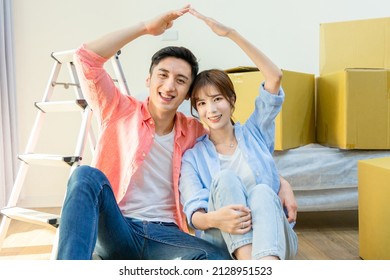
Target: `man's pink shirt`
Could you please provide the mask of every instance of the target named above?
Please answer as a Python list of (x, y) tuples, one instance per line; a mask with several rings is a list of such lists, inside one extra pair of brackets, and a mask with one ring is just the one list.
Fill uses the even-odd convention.
[[(148, 110), (148, 99), (142, 102), (130, 96), (121, 93), (103, 66), (107, 59), (87, 49), (84, 44), (76, 51), (74, 59), (84, 96), (98, 121), (100, 132), (91, 165), (102, 171), (110, 181), (116, 200), (120, 202), (126, 193), (133, 175), (142, 164), (152, 145), (155, 132), (154, 122)], [(172, 167), (173, 171), (172, 177), (175, 200), (175, 215), (177, 223), (182, 230), (188, 231), (179, 196), (178, 184), (179, 180), (182, 156), (184, 152), (195, 144), (195, 139), (206, 133), (203, 127), (195, 118), (187, 117), (182, 112), (177, 112), (175, 119), (175, 130), (174, 147)]]

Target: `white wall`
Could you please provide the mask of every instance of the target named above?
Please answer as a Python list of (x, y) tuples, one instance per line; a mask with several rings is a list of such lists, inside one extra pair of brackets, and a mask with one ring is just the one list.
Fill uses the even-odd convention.
[[(288, 70), (318, 74), (319, 62), (319, 23), (383, 17), (389, 17), (390, 0), (274, 0), (270, 1), (248, 0), (237, 1), (215, 0), (206, 1), (202, 0), (185, 1), (175, 0), (112, 0), (108, 1), (98, 0), (14, 0), (14, 21), (17, 89), (20, 142), (20, 154), (24, 151), (36, 114), (36, 110), (32, 103), (41, 100), (54, 61), (50, 57), (51, 52), (77, 48), (83, 41), (89, 40), (112, 30), (128, 26), (149, 18), (167, 10), (178, 8), (189, 3), (202, 12), (234, 27), (264, 51), (280, 67)], [(204, 24), (187, 14), (177, 21), (172, 29), (178, 32), (178, 41), (162, 41), (161, 37), (142, 37), (123, 49), (121, 60), (132, 94), (143, 97), (146, 93), (144, 85), (151, 55), (160, 48), (169, 44), (182, 45), (190, 48), (199, 57), (201, 69), (216, 67), (224, 69), (240, 65), (253, 65), (248, 59), (236, 46), (226, 39), (215, 36)], [(20, 205), (34, 207), (57, 206), (61, 205), (69, 170), (56, 168), (30, 168), (21, 197)], [(42, 132), (43, 137), (38, 144), (37, 151), (44, 152), (62, 153), (74, 150), (73, 142), (78, 126), (79, 116), (57, 114), (53, 117), (48, 117)], [(70, 90), (59, 90), (59, 99), (74, 93)], [(84, 163), (90, 160), (88, 152)], [(186, 110), (187, 102), (182, 109)]]

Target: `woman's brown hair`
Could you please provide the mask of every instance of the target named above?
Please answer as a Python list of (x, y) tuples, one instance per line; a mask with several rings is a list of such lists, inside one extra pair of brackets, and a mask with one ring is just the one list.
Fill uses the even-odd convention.
[(199, 73), (196, 77), (192, 85), (191, 90), (191, 113), (194, 117), (198, 117), (192, 112), (194, 108), (197, 112), (196, 104), (198, 100), (197, 96), (197, 92), (206, 86), (214, 86), (221, 94), (230, 104), (233, 112), (235, 107), (236, 98), (236, 94), (234, 90), (234, 86), (231, 80), (227, 74), (223, 70), (215, 69), (211, 69), (209, 70), (205, 70)]

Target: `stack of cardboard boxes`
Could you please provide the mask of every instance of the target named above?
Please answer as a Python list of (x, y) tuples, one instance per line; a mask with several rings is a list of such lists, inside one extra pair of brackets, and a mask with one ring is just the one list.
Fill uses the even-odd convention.
[[(344, 149), (390, 149), (390, 18), (375, 19), (325, 24), (321, 25), (320, 64), (320, 74), (318, 78), (317, 101), (317, 142), (325, 145), (337, 147)], [(390, 259), (390, 227), (387, 220), (390, 215), (390, 158), (378, 158), (358, 161), (358, 194), (359, 228), (359, 256), (364, 259)]]
[(316, 135), (317, 142), (324, 145), (344, 149), (390, 149), (390, 70), (390, 17), (381, 19), (374, 19), (322, 24), (320, 28), (320, 76), (318, 77)]
[[(316, 79), (313, 74), (301, 73), (283, 70), (283, 76), (282, 85), (286, 93), (286, 98), (281, 112), (276, 120), (275, 150), (285, 150), (298, 147), (312, 143), (343, 149), (390, 149), (390, 18), (373, 19), (320, 24), (320, 74)], [(226, 70), (233, 82), (237, 93), (237, 102), (234, 117), (236, 121), (245, 122), (254, 108), (254, 99), (258, 93), (259, 82), (263, 79), (261, 72), (252, 67), (239, 67)]]
[[(372, 19), (320, 24), (320, 75), (316, 78), (310, 74), (283, 70), (282, 86), (287, 94), (281, 112), (276, 119), (275, 140), (275, 150), (285, 150), (316, 142), (322, 145), (341, 149), (376, 150), (390, 150), (390, 18)], [(378, 158), (380, 159), (362, 160), (358, 162), (358, 195), (360, 256), (364, 259), (390, 259), (390, 227), (387, 221), (390, 212), (390, 158)], [(245, 122), (254, 108), (254, 98), (258, 95), (259, 80), (262, 81), (262, 75), (257, 69), (242, 67), (228, 70), (236, 90), (237, 100), (234, 116), (236, 121)]]

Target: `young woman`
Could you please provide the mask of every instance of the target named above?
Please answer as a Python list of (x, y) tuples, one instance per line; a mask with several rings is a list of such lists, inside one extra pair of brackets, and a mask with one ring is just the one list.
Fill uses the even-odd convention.
[[(180, 184), (181, 199), (189, 225), (198, 231), (201, 237), (229, 251), (234, 259), (292, 259), (297, 251), (297, 237), (293, 229), (296, 216), (296, 204), (294, 198), (292, 204), (284, 205), (285, 201), (281, 201), (280, 197), (285, 197), (286, 189), (280, 190), (281, 180), (272, 157), (274, 145), (274, 120), (281, 108), (284, 98), (284, 93), (281, 87), (282, 72), (270, 59), (233, 29), (226, 26), (191, 9), (190, 13), (202, 20), (218, 35), (231, 39), (243, 50), (263, 73), (266, 81), (259, 81), (260, 91), (255, 103), (256, 109), (244, 125), (233, 123), (232, 116), (236, 99), (233, 84), (225, 72), (215, 69), (201, 72), (195, 80), (192, 88), (191, 105), (198, 113), (200, 119), (208, 128), (209, 134), (200, 137), (193, 149), (187, 150), (183, 157)], [(293, 198), (292, 190), (287, 190), (288, 194)]]

